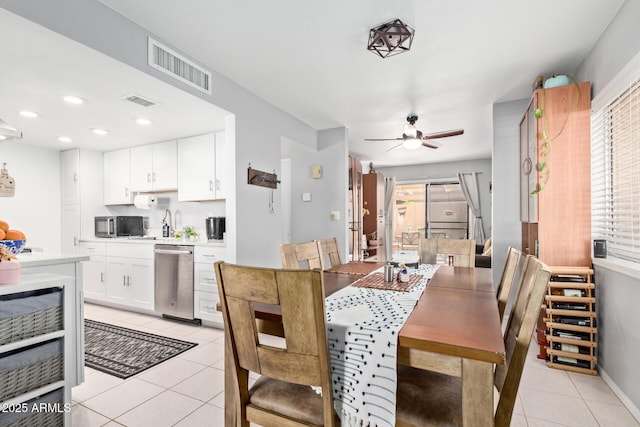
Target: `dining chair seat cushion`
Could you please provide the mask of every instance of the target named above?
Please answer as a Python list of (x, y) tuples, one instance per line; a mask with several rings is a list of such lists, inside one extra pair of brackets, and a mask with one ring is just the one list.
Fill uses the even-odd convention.
[(398, 425), (427, 426), (462, 426), (462, 383), (461, 378), (415, 368), (399, 365), (398, 371), (396, 421)]
[(322, 396), (314, 391), (311, 387), (277, 380), (262, 376), (254, 384), (249, 391), (249, 401), (252, 405), (280, 414), (316, 425), (323, 425), (323, 407)]

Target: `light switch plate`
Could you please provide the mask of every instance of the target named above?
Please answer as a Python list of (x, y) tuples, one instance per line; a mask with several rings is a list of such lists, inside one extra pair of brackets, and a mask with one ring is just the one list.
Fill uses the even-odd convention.
[(312, 178), (314, 179), (318, 179), (322, 178), (322, 166), (320, 165), (313, 165), (312, 168)]
[(310, 202), (311, 200), (311, 193), (302, 193), (302, 201), (305, 202)]
[(340, 220), (340, 211), (331, 211), (330, 219), (334, 221), (336, 221)]

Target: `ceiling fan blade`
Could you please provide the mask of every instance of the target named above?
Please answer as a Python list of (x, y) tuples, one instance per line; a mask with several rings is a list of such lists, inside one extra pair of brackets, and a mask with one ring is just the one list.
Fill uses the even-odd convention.
[(366, 138), (363, 140), (368, 141), (388, 141), (403, 140), (403, 138), (390, 138), (376, 139)]
[(464, 129), (457, 129), (455, 130), (451, 130), (432, 133), (423, 135), (422, 139), (424, 140), (441, 138), (455, 136), (460, 135), (464, 133)]
[(402, 143), (399, 144), (391, 148), (386, 150), (386, 152), (392, 151), (393, 150), (397, 148), (402, 146), (404, 144)]
[(422, 146), (429, 148), (436, 149), (442, 146), (442, 143), (437, 141), (433, 141), (433, 142), (425, 140), (422, 141)]

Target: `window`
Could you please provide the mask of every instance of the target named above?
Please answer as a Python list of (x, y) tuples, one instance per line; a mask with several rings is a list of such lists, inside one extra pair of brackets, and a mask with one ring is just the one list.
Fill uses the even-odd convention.
[[(635, 78), (619, 77), (612, 84), (618, 91), (607, 87), (594, 103), (591, 125), (592, 155), (592, 238), (607, 240), (607, 254), (620, 258), (640, 262), (640, 72), (636, 71)], [(626, 79), (626, 83), (620, 79)]]

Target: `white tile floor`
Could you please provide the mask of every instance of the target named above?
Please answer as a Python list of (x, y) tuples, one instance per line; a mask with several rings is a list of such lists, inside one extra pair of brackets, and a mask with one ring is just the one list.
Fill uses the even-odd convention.
[[(110, 426), (137, 426), (224, 427), (223, 331), (217, 329), (180, 324), (154, 317), (86, 304), (85, 313), (86, 318), (199, 343), (196, 347), (125, 381), (89, 368), (85, 369), (85, 383), (73, 389), (74, 404), (72, 413), (73, 425), (77, 427)], [(543, 361), (536, 359), (537, 348), (532, 344), (525, 367), (513, 416), (512, 426), (544, 427), (559, 426), (604, 426), (619, 427), (640, 425), (601, 378), (547, 368)]]

